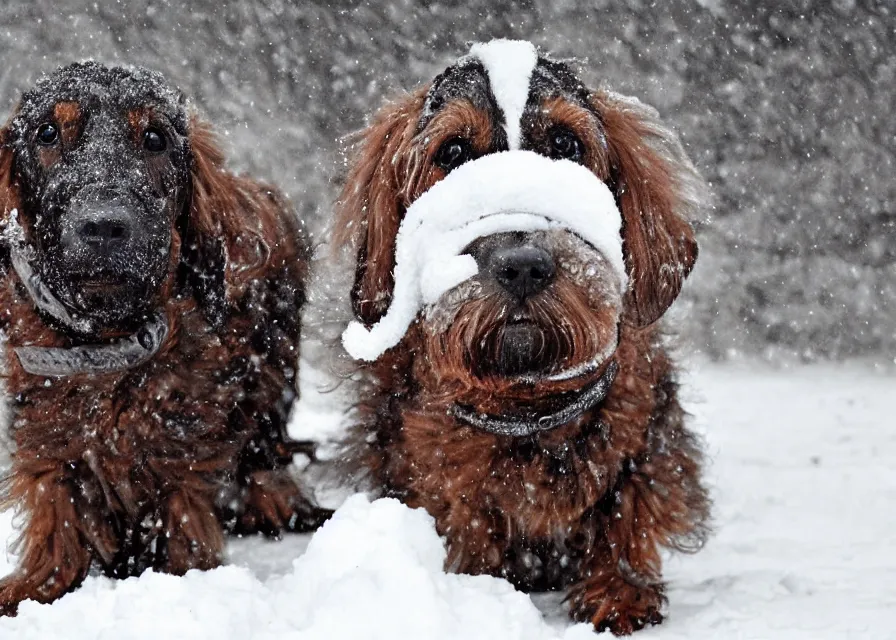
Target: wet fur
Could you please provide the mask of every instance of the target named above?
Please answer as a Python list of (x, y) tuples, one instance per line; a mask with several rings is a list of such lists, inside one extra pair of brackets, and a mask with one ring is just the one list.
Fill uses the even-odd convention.
[[(303, 303), (308, 251), (293, 211), (275, 188), (229, 172), (209, 126), (194, 117), (189, 124), (190, 171), (182, 213), (175, 219), (168, 273), (155, 302), (167, 317), (170, 331), (158, 354), (148, 362), (128, 371), (45, 379), (23, 371), (12, 348), (19, 345), (70, 346), (78, 339), (38, 314), (2, 250), (3, 273), (0, 288), (2, 324), (7, 337), (5, 388), (12, 398), (12, 468), (2, 482), (2, 508), (14, 508), (25, 518), (17, 548), (20, 557), (18, 570), (0, 582), (0, 613), (14, 614), (21, 599), (50, 602), (79, 585), (94, 565), (110, 576), (126, 577), (150, 568), (174, 574), (221, 564), (225, 531), (277, 533), (285, 529), (315, 528), (328, 514), (308, 502), (286, 469), (294, 451), (303, 447), (286, 437), (286, 420), (294, 398), (295, 368), (298, 362), (299, 312)], [(4, 129), (0, 159), (0, 211), (4, 222), (17, 207), (26, 222), (20, 196), (23, 177), (17, 171), (8, 129)]]
[[(709, 499), (700, 481), (702, 454), (679, 403), (676, 370), (665, 349), (657, 320), (675, 299), (698, 254), (690, 220), (702, 202), (702, 183), (674, 136), (648, 107), (604, 91), (593, 92), (575, 84), (577, 101), (552, 95), (528, 121), (535, 139), (553, 123), (564, 123), (586, 143), (584, 163), (613, 189), (623, 217), (624, 256), (631, 285), (622, 302), (622, 323), (590, 301), (586, 289), (562, 274), (530, 309), (559, 361), (583, 363), (618, 329), (618, 376), (603, 404), (557, 430), (521, 439), (491, 435), (453, 420), (448, 410), (456, 402), (496, 415), (550, 404), (558, 394), (581, 387), (598, 376), (562, 382), (539, 380), (526, 384), (483, 374), (504, 305), (486, 295), (468, 295), (454, 308), (451, 324), (431, 322), (424, 311), (399, 345), (362, 369), (365, 376), (348, 449), (349, 467), (382, 494), (395, 496), (432, 514), (448, 548), (447, 568), (464, 573), (502, 575), (524, 590), (566, 589), (572, 618), (621, 635), (661, 621), (665, 589), (661, 574), (660, 548), (697, 550), (708, 533)], [(391, 300), (395, 237), (405, 209), (443, 174), (428, 161), (441, 141), (453, 135), (471, 136), (480, 153), (488, 153), (490, 118), (460, 99), (444, 108), (450, 117), (433, 116), (420, 131), (428, 86), (385, 108), (361, 136), (338, 208), (334, 243), (354, 251), (357, 278), (351, 294), (356, 317), (370, 326), (383, 315)]]

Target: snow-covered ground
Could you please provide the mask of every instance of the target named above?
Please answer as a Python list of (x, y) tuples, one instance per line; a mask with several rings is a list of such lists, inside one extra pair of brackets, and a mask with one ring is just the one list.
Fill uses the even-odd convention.
[[(666, 574), (670, 582), (668, 619), (664, 625), (640, 632), (641, 638), (736, 639), (896, 638), (896, 376), (853, 366), (829, 365), (782, 370), (708, 365), (696, 367), (687, 380), (686, 399), (705, 438), (712, 463), (707, 473), (714, 493), (716, 534), (700, 554), (669, 559)], [(276, 544), (258, 539), (232, 541), (230, 549), (231, 566), (182, 578), (151, 574), (121, 582), (92, 576), (81, 589), (48, 607), (25, 602), (18, 618), (0, 620), (0, 639), (80, 639), (178, 638), (202, 639), (301, 638), (536, 639), (593, 637), (587, 626), (568, 626), (558, 595), (527, 597), (497, 578), (445, 575), (440, 568), (443, 552), (429, 517), (388, 500), (371, 503), (357, 495), (316, 536), (294, 536)], [(0, 520), (0, 538), (10, 535), (9, 517)], [(320, 424), (333, 424), (333, 415), (320, 415)]]

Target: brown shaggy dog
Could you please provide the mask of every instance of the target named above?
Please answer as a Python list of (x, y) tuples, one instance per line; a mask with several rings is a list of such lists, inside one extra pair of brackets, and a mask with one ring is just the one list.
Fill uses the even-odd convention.
[[(516, 148), (583, 164), (611, 189), (622, 216), (622, 241), (629, 286), (615, 304), (594, 284), (607, 274), (596, 250), (568, 252), (570, 232), (504, 233), (480, 239), (468, 247), (480, 273), (420, 313), (399, 344), (368, 365), (352, 443), (352, 459), (382, 493), (432, 513), (448, 547), (448, 570), (503, 576), (525, 590), (566, 589), (572, 618), (621, 635), (660, 621), (664, 597), (660, 548), (698, 550), (707, 532), (709, 500), (700, 480), (701, 451), (678, 400), (675, 368), (664, 347), (657, 321), (674, 301), (698, 254), (690, 219), (702, 202), (703, 184), (673, 133), (659, 122), (651, 108), (608, 92), (588, 90), (567, 65), (538, 55), (522, 94), (525, 105), (515, 129), (504, 118), (512, 109), (491, 89), (496, 60), (485, 63), (473, 55), (461, 59), (429, 84), (384, 109), (365, 132), (338, 204), (335, 246), (348, 245), (356, 258), (356, 279), (351, 295), (355, 316), (369, 327), (383, 317), (393, 296), (396, 234), (407, 207), (457, 166), (485, 155)], [(584, 366), (606, 350), (612, 354), (594, 366)], [(580, 276), (593, 268), (591, 282)]]
[(309, 252), (294, 212), (274, 188), (228, 172), (208, 126), (188, 114), (184, 97), (154, 72), (84, 63), (61, 68), (24, 95), (12, 121), (0, 133), (0, 213), (2, 220), (0, 307), (6, 336), (6, 387), (13, 400), (10, 434), (15, 447), (10, 471), (3, 481), (2, 507), (16, 507), (24, 517), (18, 570), (0, 583), (0, 613), (14, 614), (23, 598), (48, 603), (79, 585), (95, 562), (109, 576), (130, 576), (149, 568), (176, 574), (218, 566), (222, 559), (225, 528), (269, 533), (316, 527), (327, 514), (308, 503), (286, 469), (293, 452), (303, 447), (285, 436), (298, 359), (299, 316)]

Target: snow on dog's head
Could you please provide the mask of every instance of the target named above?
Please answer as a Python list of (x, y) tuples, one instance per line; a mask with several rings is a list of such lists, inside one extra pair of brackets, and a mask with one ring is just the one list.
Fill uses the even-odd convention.
[[(522, 314), (527, 300), (549, 285), (558, 266), (556, 236), (574, 233), (579, 239), (567, 238), (568, 254), (558, 267), (570, 270), (570, 277), (605, 270), (604, 292), (613, 306), (619, 305), (626, 280), (620, 232), (621, 218), (610, 190), (586, 168), (565, 160), (553, 160), (528, 151), (513, 151), (485, 156), (462, 166), (424, 193), (407, 211), (397, 234), (393, 298), (387, 313), (369, 330), (359, 323), (352, 323), (343, 336), (344, 346), (353, 357), (373, 361), (385, 351), (399, 343), (424, 304), (429, 318), (438, 318), (444, 324), (444, 316), (455, 314), (459, 305), (474, 289), (481, 291), (486, 278), (497, 280), (508, 299), (507, 310), (518, 305)], [(446, 295), (477, 277), (484, 269), (488, 273), (476, 280), (477, 287), (462, 287), (468, 295)]]
[(363, 148), (354, 160), (340, 203), (336, 242), (356, 250), (357, 268), (352, 300), (357, 319), (344, 333), (344, 347), (357, 360), (383, 360), (384, 352), (421, 354), (442, 388), (473, 389), (497, 385), (578, 379), (582, 372), (593, 372), (612, 356), (621, 322), (639, 327), (655, 322), (675, 299), (696, 258), (696, 243), (688, 220), (700, 204), (702, 184), (673, 133), (662, 125), (651, 108), (608, 92), (588, 90), (568, 65), (539, 54), (530, 43), (501, 40), (477, 45), (425, 87), (383, 111), (365, 133)]

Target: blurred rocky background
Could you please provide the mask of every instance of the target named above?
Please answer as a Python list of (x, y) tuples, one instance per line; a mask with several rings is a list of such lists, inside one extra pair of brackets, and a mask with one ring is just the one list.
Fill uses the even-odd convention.
[(743, 356), (780, 360), (859, 357), (892, 364), (896, 350), (896, 4), (866, 0), (698, 0), (519, 0), (340, 2), (288, 2), (284, 0), (190, 1), (4, 0), (0, 18), (0, 106), (11, 112), (18, 95), (44, 72), (76, 58), (145, 65), (161, 71), (188, 93), (225, 135), (234, 166), (277, 182), (289, 193), (320, 239), (343, 164), (344, 135), (358, 129), (383, 101), (432, 77), (475, 40), (503, 37), (528, 38), (560, 57), (578, 58), (585, 79), (651, 102), (680, 132), (689, 152), (712, 186), (717, 204), (701, 228), (702, 256), (682, 304), (684, 336), (696, 350), (716, 359)]

